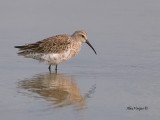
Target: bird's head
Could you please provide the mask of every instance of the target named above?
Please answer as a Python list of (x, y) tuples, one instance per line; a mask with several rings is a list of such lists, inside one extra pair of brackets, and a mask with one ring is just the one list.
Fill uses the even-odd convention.
[(97, 54), (95, 50), (92, 46), (88, 40), (88, 36), (86, 32), (81, 30), (77, 31), (75, 31), (72, 36), (73, 38), (74, 36), (75, 40), (77, 40), (82, 43), (87, 43), (92, 49), (95, 53), (96, 54)]

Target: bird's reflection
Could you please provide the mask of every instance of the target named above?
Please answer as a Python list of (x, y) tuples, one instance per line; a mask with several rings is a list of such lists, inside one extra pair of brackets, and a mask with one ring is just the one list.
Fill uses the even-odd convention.
[(46, 74), (40, 74), (36, 75), (29, 79), (25, 79), (19, 82), (18, 84), (19, 88), (28, 90), (29, 91), (33, 93), (36, 93), (41, 97), (48, 101), (51, 101), (52, 104), (54, 104), (54, 107), (58, 108), (70, 105), (74, 105), (78, 108), (76, 109), (84, 109), (86, 105), (86, 98), (87, 98), (94, 92), (95, 88), (95, 86), (92, 86), (92, 87), (83, 97), (80, 92), (80, 88), (77, 85), (75, 80), (75, 76), (71, 75), (62, 74), (52, 73), (48, 73)]

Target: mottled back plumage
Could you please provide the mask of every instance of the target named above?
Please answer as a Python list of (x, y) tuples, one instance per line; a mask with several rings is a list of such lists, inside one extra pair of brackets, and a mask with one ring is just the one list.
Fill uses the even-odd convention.
[(69, 47), (71, 43), (72, 38), (68, 35), (64, 34), (65, 35), (59, 35), (51, 37), (48, 38), (41, 41), (39, 41), (35, 43), (30, 44), (22, 46), (16, 46), (14, 47), (19, 48), (19, 51), (25, 52), (25, 51), (29, 52), (38, 53), (60, 53), (66, 51)]

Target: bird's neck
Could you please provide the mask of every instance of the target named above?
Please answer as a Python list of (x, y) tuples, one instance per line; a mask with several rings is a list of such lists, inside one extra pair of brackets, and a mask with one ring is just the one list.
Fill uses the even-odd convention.
[(81, 48), (82, 44), (81, 42), (77, 41), (73, 42), (72, 45), (71, 49), (72, 53), (71, 51), (72, 57), (77, 55), (79, 52)]

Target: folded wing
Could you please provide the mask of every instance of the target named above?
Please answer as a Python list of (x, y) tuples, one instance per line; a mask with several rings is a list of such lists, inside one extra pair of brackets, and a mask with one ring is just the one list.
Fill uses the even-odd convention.
[(15, 48), (19, 48), (19, 51), (22, 51), (18, 53), (26, 53), (24, 54), (31, 53), (60, 53), (66, 51), (69, 47), (71, 43), (71, 39), (69, 35), (63, 34), (65, 35), (60, 35), (51, 37), (43, 40), (41, 41), (35, 42), (37, 43), (32, 43), (27, 45), (19, 46), (15, 46)]

